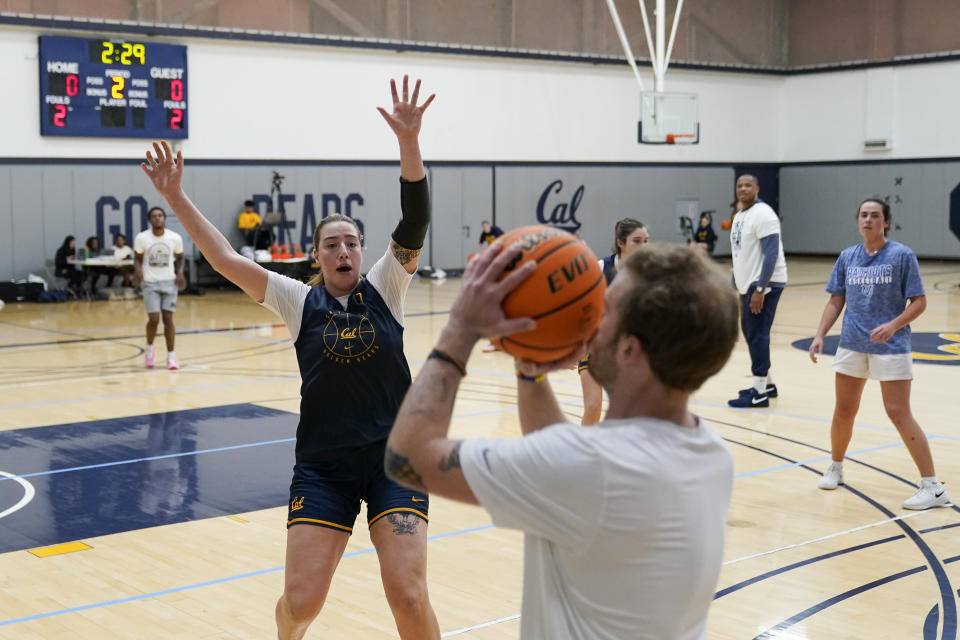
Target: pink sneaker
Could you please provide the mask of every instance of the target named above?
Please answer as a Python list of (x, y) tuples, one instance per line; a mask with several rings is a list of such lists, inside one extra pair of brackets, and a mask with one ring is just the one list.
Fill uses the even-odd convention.
[(180, 367), (176, 357), (167, 357), (167, 368), (170, 370), (178, 370)]
[(146, 368), (154, 368), (155, 364), (155, 351), (153, 347), (149, 347), (144, 351), (145, 360), (145, 364)]

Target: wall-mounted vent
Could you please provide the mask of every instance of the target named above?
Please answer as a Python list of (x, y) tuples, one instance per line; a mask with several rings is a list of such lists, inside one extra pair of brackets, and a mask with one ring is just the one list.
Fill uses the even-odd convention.
[(864, 151), (888, 151), (892, 149), (892, 141), (885, 138), (876, 138), (874, 139), (866, 139), (864, 142)]

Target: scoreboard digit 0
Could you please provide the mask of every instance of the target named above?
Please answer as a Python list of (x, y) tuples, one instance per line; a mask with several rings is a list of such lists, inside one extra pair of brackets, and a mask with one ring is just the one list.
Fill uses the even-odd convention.
[(41, 135), (134, 138), (186, 138), (188, 118), (187, 99), (187, 65), (186, 46), (154, 43), (130, 42), (107, 38), (83, 38), (52, 36), (39, 36), (40, 108)]

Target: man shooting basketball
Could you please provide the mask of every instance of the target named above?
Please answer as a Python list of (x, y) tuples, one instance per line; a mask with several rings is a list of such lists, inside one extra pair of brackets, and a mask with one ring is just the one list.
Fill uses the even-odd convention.
[(528, 318), (506, 319), (500, 306), (505, 295), (535, 271), (531, 260), (498, 283), (496, 279), (521, 249), (516, 245), (499, 252), (485, 251), (469, 264), (445, 329), (404, 400), (388, 440), (385, 459), (386, 472), (399, 483), (463, 502), (483, 505), (497, 525), (525, 531), (525, 559), (521, 638), (670, 638), (705, 639), (706, 618), (720, 572), (726, 514), (732, 489), (732, 458), (719, 437), (702, 420), (688, 411), (688, 396), (726, 363), (736, 339), (738, 306), (726, 276), (696, 249), (666, 245), (641, 247), (623, 262), (605, 297), (606, 313), (590, 345), (592, 375), (607, 389), (611, 401), (606, 419), (592, 429), (582, 429), (566, 421), (544, 373), (571, 365), (576, 359), (541, 365), (518, 360), (518, 401), (522, 438), (454, 440), (447, 438), (453, 404), (470, 355), (478, 339), (532, 330), (536, 323)]

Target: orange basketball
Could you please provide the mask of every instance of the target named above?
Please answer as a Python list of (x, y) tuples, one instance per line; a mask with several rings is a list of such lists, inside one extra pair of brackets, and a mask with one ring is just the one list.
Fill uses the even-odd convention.
[(531, 260), (538, 264), (535, 272), (514, 289), (505, 299), (502, 306), (507, 317), (533, 317), (538, 324), (534, 330), (507, 336), (494, 340), (494, 344), (514, 356), (540, 362), (549, 362), (571, 355), (581, 343), (591, 337), (602, 317), (606, 281), (597, 259), (588, 246), (568, 232), (547, 226), (527, 226), (510, 231), (499, 237), (491, 248), (497, 252), (519, 241), (523, 250), (516, 260), (507, 267), (504, 274)]
[(721, 224), (722, 229), (725, 230), (730, 230), (732, 226), (732, 224), (730, 220), (723, 220)]

